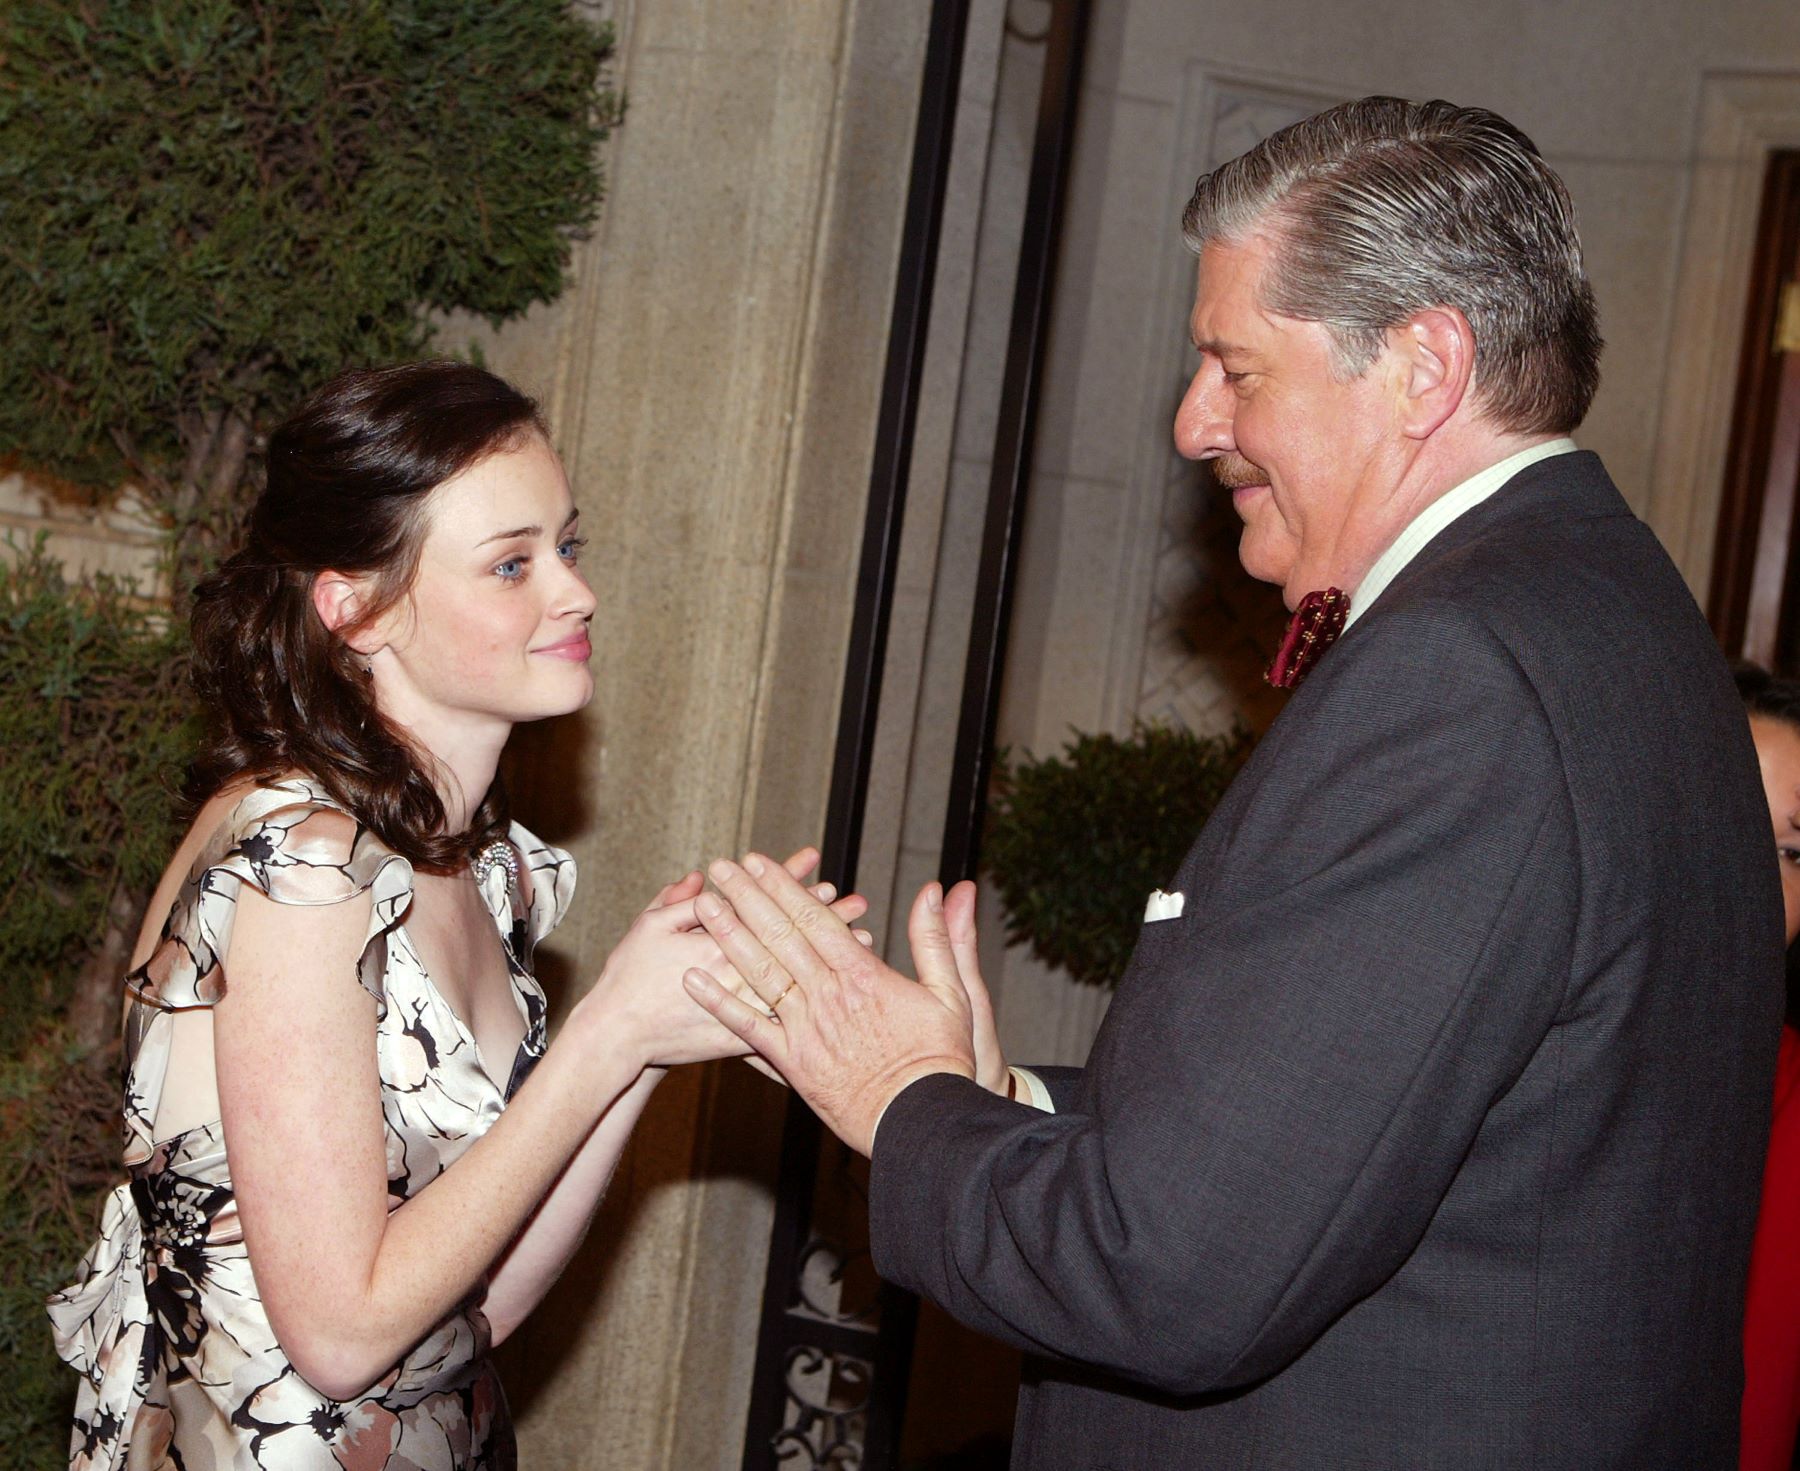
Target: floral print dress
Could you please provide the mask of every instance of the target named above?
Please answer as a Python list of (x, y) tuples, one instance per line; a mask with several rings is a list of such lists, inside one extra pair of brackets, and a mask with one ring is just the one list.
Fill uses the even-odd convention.
[(509, 833), (523, 871), (516, 887), (499, 864), (480, 886), (500, 932), (526, 1034), (502, 1090), (483, 1067), (471, 1035), (436, 990), (405, 930), (413, 869), (307, 779), (256, 787), (235, 806), (187, 876), (149, 961), (128, 976), (124, 1063), (125, 1164), (131, 1176), (105, 1202), (101, 1235), (82, 1262), (80, 1280), (49, 1300), (58, 1352), (82, 1374), (71, 1446), (71, 1471), (221, 1471), (227, 1467), (280, 1471), (491, 1471), (516, 1464), (511, 1423), (488, 1353), (490, 1331), (473, 1295), (361, 1398), (335, 1402), (311, 1387), (287, 1362), (270, 1328), (244, 1246), (221, 1127), (216, 1120), (161, 1139), (153, 1131), (179, 1011), (212, 1006), (228, 983), (223, 969), (238, 893), (246, 883), (281, 904), (324, 904), (369, 891), (373, 904), (356, 979), (374, 995), (391, 1211), (431, 1182), (491, 1125), (545, 1047), (545, 1002), (529, 970), (532, 947), (563, 917), (575, 886), (574, 862), (515, 824)]

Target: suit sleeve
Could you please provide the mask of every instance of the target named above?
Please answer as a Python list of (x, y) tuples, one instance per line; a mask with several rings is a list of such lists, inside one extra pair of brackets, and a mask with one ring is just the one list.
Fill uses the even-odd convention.
[(1496, 638), (1453, 608), (1394, 615), (1345, 637), (1282, 716), (1181, 870), (1188, 914), (1147, 928), (1076, 1089), (1059, 1080), (1056, 1115), (1028, 1111), (943, 1074), (915, 1082), (889, 1106), (872, 1162), (871, 1217), (875, 1266), (886, 1277), (930, 1297), (966, 1324), (1026, 1349), (1096, 1365), (1169, 1392), (1192, 1393), (1250, 1383), (1283, 1367), (1402, 1264), (1425, 1231), (1492, 1105), (1519, 1075), (1546, 1034), (1567, 989), (1581, 892), (1575, 823), (1550, 725), (1528, 679)]

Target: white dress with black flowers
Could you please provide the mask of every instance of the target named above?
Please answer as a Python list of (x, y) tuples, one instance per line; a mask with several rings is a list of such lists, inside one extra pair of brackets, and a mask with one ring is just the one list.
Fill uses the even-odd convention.
[(370, 891), (374, 903), (356, 977), (378, 1000), (377, 1047), (392, 1210), (430, 1183), (491, 1125), (545, 1046), (545, 1003), (529, 969), (532, 947), (561, 919), (574, 889), (574, 862), (515, 824), (509, 832), (523, 868), (518, 894), (499, 865), (481, 887), (501, 935), (526, 1033), (503, 1092), (480, 1064), (473, 1038), (436, 990), (405, 930), (413, 870), (310, 781), (295, 779), (255, 788), (236, 805), (185, 881), (150, 960), (127, 978), (124, 1123), (129, 1180), (106, 1200), (101, 1237), (83, 1260), (80, 1280), (49, 1301), (58, 1350), (82, 1375), (71, 1448), (71, 1471), (221, 1471), (227, 1467), (277, 1471), (493, 1471), (516, 1463), (507, 1406), (488, 1356), (489, 1326), (473, 1300), (444, 1320), (365, 1396), (331, 1401), (296, 1374), (274, 1339), (243, 1244), (220, 1124), (214, 1121), (159, 1140), (153, 1135), (177, 1011), (216, 1003), (227, 982), (222, 968), (240, 887), (247, 883), (279, 903), (322, 904)]

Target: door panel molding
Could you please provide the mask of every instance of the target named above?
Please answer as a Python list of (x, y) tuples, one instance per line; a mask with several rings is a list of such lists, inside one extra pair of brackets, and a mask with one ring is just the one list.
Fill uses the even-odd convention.
[[(1227, 503), (1217, 516), (1204, 472), (1176, 455), (1169, 435), (1174, 412), (1195, 364), (1185, 325), (1192, 306), (1196, 261), (1171, 227), (1157, 288), (1159, 339), (1167, 344), (1148, 355), (1125, 511), (1130, 525), (1122, 548), (1108, 661), (1104, 717), (1107, 728), (1123, 732), (1135, 719), (1166, 720), (1204, 731), (1223, 730), (1242, 714), (1263, 726), (1279, 708), (1279, 697), (1261, 685), (1260, 669), (1285, 617), (1277, 594), (1246, 596), (1236, 560), (1237, 519)], [(1208, 59), (1192, 58), (1184, 70), (1167, 187), (1172, 215), (1186, 203), (1197, 177), (1249, 149), (1268, 134), (1357, 95), (1340, 84), (1252, 69), (1222, 67)]]
[(1800, 147), (1800, 74), (1713, 70), (1702, 75), (1680, 262), (1646, 517), (1703, 605), (1707, 601), (1741, 355), (1745, 305), (1768, 158), (1773, 151)]

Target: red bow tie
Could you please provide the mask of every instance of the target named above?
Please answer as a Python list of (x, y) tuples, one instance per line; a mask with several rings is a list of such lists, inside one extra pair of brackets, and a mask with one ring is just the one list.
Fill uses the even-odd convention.
[(1307, 594), (1294, 613), (1281, 643), (1265, 674), (1267, 682), (1277, 688), (1294, 690), (1317, 661), (1342, 632), (1350, 606), (1350, 597), (1336, 587)]

